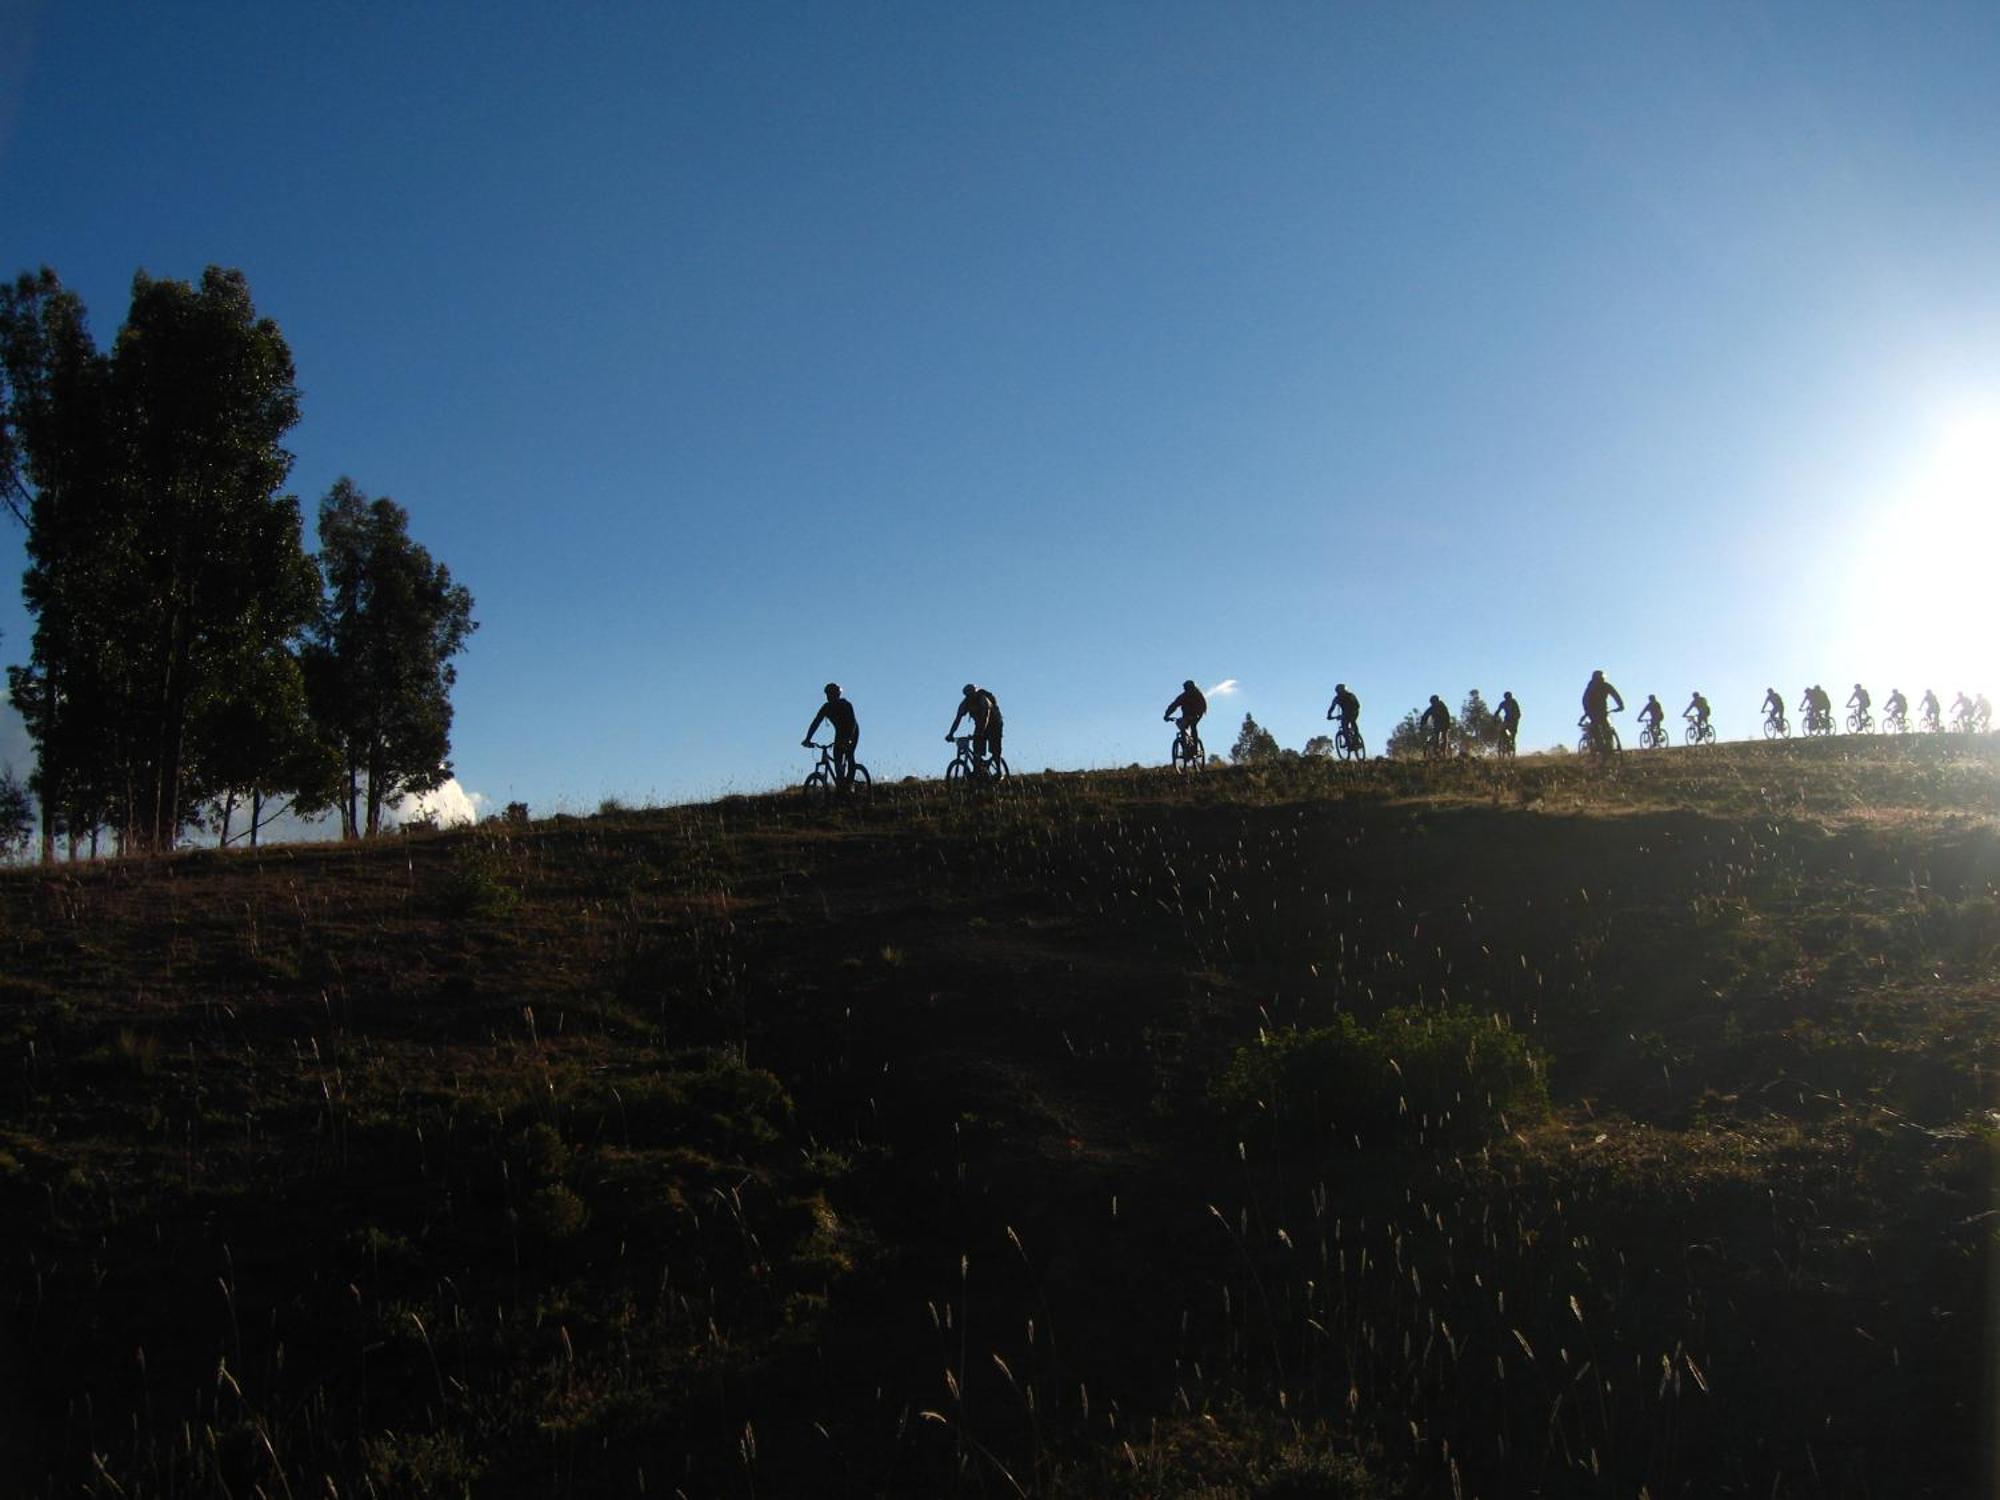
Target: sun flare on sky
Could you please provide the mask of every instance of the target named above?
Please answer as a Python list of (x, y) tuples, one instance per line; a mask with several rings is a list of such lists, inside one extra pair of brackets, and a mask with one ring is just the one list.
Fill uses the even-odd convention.
[(1994, 647), (2000, 636), (1993, 613), (1991, 571), (2000, 549), (2000, 401), (1942, 422), (1913, 471), (1908, 487), (1888, 504), (1862, 538), (1854, 578), (1862, 658), (1877, 669), (1900, 673), (1909, 680), (1897, 683), (1913, 698), (1924, 685), (1937, 688), (1948, 703), (1957, 690), (1991, 692), (1999, 685)]

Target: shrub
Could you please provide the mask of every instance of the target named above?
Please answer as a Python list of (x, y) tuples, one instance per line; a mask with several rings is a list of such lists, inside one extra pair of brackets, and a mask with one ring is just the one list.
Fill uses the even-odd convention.
[(1549, 1108), (1542, 1066), (1523, 1037), (1499, 1018), (1462, 1007), (1431, 1009), (1408, 1007), (1391, 1010), (1371, 1027), (1344, 1013), (1329, 1027), (1268, 1033), (1238, 1050), (1214, 1092), (1239, 1125), (1279, 1145), (1345, 1145), (1358, 1135), (1365, 1146), (1386, 1136), (1420, 1143), (1461, 1143), (1485, 1139), (1516, 1122), (1541, 1118)]

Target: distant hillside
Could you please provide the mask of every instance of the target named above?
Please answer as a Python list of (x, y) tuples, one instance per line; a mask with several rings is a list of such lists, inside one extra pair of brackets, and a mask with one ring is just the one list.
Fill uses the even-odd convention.
[(1932, 738), (1629, 754), (1608, 770), (1580, 760), (1027, 776), (986, 797), (921, 783), (817, 811), (794, 795), (389, 839), (0, 873), (0, 1209), (5, 1216), (0, 1465), (26, 1496), (989, 1495), (1123, 1496), (1966, 1495), (1985, 1482), (2000, 1012), (2000, 748)]

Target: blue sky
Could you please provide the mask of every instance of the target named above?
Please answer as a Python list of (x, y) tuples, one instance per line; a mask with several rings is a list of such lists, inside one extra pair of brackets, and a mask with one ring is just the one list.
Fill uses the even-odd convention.
[[(51, 264), (85, 298), (101, 341), (122, 321), (131, 276), (239, 266), (292, 345), (305, 401), (292, 486), (310, 509), (341, 473), (408, 506), (416, 533), (474, 593), (481, 627), (461, 661), (454, 766), (469, 793), (546, 808), (769, 788), (809, 769), (797, 742), (830, 677), (849, 689), (876, 777), (941, 772), (958, 686), (975, 679), (1000, 695), (1017, 770), (1165, 760), (1159, 714), (1184, 677), (1241, 684), (1214, 704), (1208, 741), (1224, 747), (1245, 710), (1294, 747), (1318, 731), (1336, 679), (1358, 689), (1372, 742), (1430, 693), (1517, 692), (1529, 745), (1566, 739), (1590, 668), (1677, 711), (1701, 686), (1727, 735), (1751, 732), (1764, 686), (2000, 688), (1984, 611), (2000, 451), (2000, 6), (1964, 5), (757, 4), (305, 6), (0, 2), (0, 274)], [(12, 587), (0, 591), (0, 660), (22, 657), (32, 628)], [(20, 532), (0, 524), (0, 574), (19, 575)]]

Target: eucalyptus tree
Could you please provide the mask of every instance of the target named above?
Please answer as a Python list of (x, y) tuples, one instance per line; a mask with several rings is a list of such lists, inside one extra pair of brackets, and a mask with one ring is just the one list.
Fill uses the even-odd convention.
[(382, 809), (406, 795), (434, 791), (450, 778), (451, 689), (457, 678), (452, 662), (475, 627), (470, 593), (408, 533), (409, 512), (388, 497), (371, 499), (344, 476), (321, 502), (318, 527), (324, 599), (304, 657), (313, 715), (339, 763), (337, 803), (346, 837), (379, 832)]
[(275, 322), (257, 315), (242, 273), (210, 266), (198, 284), (136, 275), (127, 320), (107, 354), (91, 341), (80, 302), (48, 271), (20, 278), (0, 302), (0, 362), (6, 368), (4, 481), (9, 503), (27, 522), (29, 560), (23, 595), (37, 623), (29, 664), (10, 672), (10, 690), (37, 743), (36, 790), (44, 805), (43, 854), (51, 854), (56, 818), (109, 820), (127, 850), (167, 849), (195, 816), (235, 749), (219, 736), (229, 717), (219, 711), (295, 642), (315, 606), (315, 577), (302, 548), (297, 500), (280, 492), (292, 461), (281, 440), (299, 417), (291, 354)]

